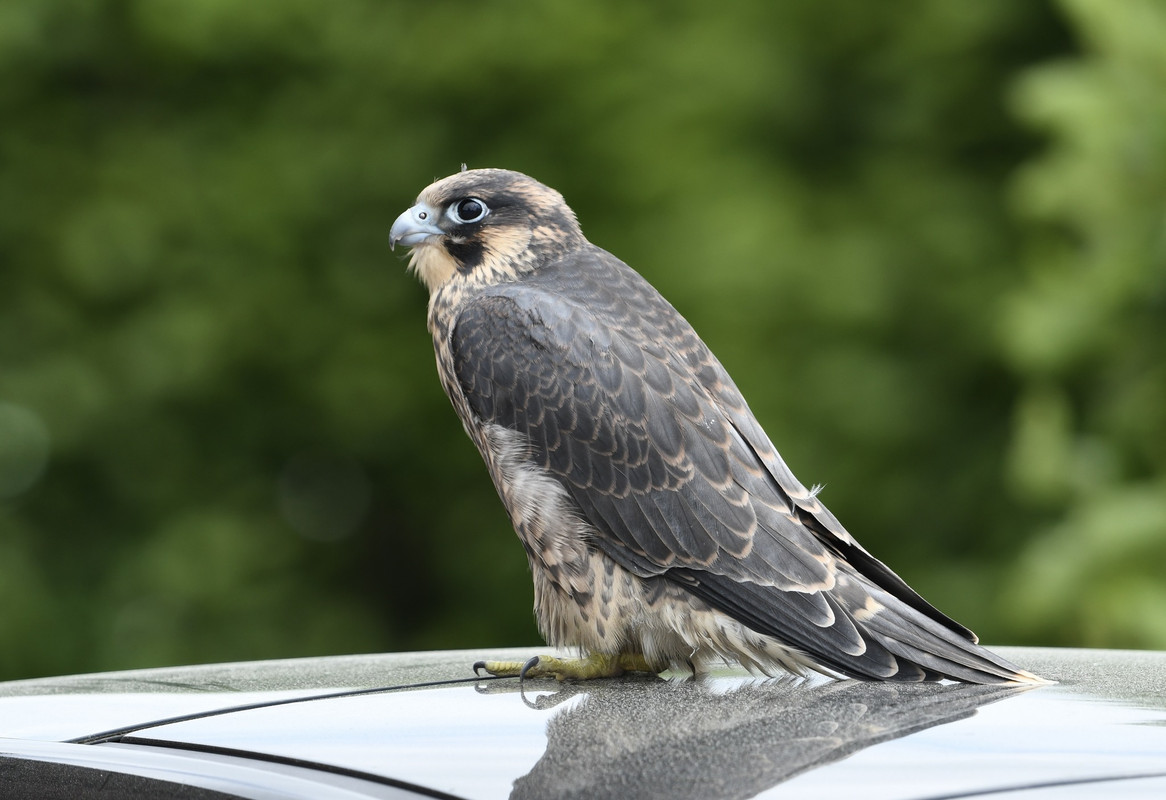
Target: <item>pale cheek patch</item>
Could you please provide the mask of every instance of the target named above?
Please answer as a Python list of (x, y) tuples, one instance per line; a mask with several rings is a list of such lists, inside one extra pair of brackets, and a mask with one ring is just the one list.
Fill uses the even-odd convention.
[(485, 262), (490, 266), (500, 267), (514, 263), (520, 263), (525, 260), (532, 237), (532, 233), (529, 227), (508, 226), (491, 229), (485, 239), (487, 252)]

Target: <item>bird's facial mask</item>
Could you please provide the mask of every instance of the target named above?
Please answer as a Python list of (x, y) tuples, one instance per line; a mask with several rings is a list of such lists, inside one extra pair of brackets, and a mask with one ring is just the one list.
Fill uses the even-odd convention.
[(464, 171), (437, 181), (422, 191), (414, 205), (398, 217), (390, 230), (390, 243), (411, 247), (410, 267), (433, 294), (459, 275), (478, 286), (515, 280), (519, 274), (559, 257), (570, 245), (585, 241), (571, 211), (557, 192), (520, 173), (493, 169)]

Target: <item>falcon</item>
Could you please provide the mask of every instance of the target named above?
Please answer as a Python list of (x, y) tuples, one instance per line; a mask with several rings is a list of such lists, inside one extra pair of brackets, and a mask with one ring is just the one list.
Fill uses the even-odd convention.
[(954, 680), (977, 683), (1040, 682), (1039, 678), (978, 645), (975, 634), (937, 610), (858, 543), (783, 461), (726, 371), (682, 315), (634, 270), (584, 237), (575, 215), (558, 192), (519, 172), (464, 169), (427, 187), (391, 227), (390, 244), (411, 247), (409, 266), (429, 290), (428, 318), (441, 384), (485, 463), (530, 563), (538, 628), (551, 646), (577, 649), (578, 658), (543, 656), (524, 662), (486, 661), (474, 665), (496, 675), (588, 679), (638, 671), (691, 670), (694, 674), (733, 660), (763, 674), (819, 672), (836, 677), (897, 681)]

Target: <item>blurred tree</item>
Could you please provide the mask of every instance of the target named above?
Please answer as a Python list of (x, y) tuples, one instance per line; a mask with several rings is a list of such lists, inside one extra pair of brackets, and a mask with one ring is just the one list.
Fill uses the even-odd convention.
[(1031, 641), (1071, 642), (1095, 646), (1166, 647), (1166, 370), (1166, 6), (1153, 0), (1113, 4), (1097, 0), (1063, 0), (1063, 4), (1086, 46), (1082, 58), (1035, 69), (1019, 83), (1014, 100), (1021, 116), (1052, 134), (1052, 148), (1020, 173), (1015, 194), (1017, 211), (1033, 222), (1024, 260), (1026, 280), (1006, 297), (1000, 334), (1006, 353), (1024, 383), (1015, 416), (1009, 463), (1017, 499), (1046, 513), (1045, 531), (1027, 544), (1005, 595), (1010, 631)]
[[(1015, 171), (1039, 146), (1004, 106), (1008, 88), (1023, 70), (1074, 51), (1063, 21), (1045, 2), (735, 2), (731, 10), (687, 0), (665, 6), (556, 0), (445, 3), (179, 0), (10, 0), (0, 6), (0, 601), (0, 677), (178, 662), (421, 647), (481, 647), (535, 642), (525, 562), (482, 467), (437, 385), (424, 318), (425, 293), (387, 250), (388, 225), (428, 182), (467, 164), (521, 169), (562, 190), (592, 239), (637, 267), (688, 315), (729, 368), (802, 480), (826, 483), (825, 499), (853, 532), (937, 603), (986, 635), (1078, 643), (1083, 633), (1030, 602), (1031, 624), (995, 602), (1011, 560), (1036, 523), (1057, 519), (1078, 497), (1039, 471), (1069, 445), (1047, 422), (1061, 412), (1073, 435), (1119, 437), (1123, 487), (1151, 486), (1162, 378), (1150, 344), (1118, 356), (1137, 323), (1110, 337), (1089, 333), (1084, 356), (1035, 367), (1020, 339), (1046, 335), (1023, 320), (1061, 302), (1042, 293), (1041, 260), (1067, 228), (1078, 241), (1150, 231), (1115, 213), (1078, 219), (1104, 192), (1079, 193), (1022, 238), (1002, 199)], [(1089, 52), (1082, 70), (1110, 60), (1130, 73), (1161, 67), (1138, 43), (1087, 32), (1123, 11), (1087, 13), (1070, 6)], [(1056, 144), (1023, 185), (1064, 181), (1059, 147), (1078, 122), (1062, 114), (1050, 132)], [(1111, 389), (1086, 426), (1078, 408), (1100, 363)], [(1149, 102), (1105, 122), (1116, 141), (1149, 118)], [(1018, 95), (1021, 114), (1048, 107), (1039, 72)], [(1135, 184), (1117, 171), (1097, 177), (1133, 207)], [(1117, 595), (1094, 609), (1110, 626)], [(1017, 275), (1022, 240), (1033, 277)]]

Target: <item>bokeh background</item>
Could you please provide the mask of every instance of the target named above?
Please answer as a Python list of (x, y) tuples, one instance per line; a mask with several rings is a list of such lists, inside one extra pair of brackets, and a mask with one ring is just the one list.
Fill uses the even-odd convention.
[(1166, 648), (1166, 6), (1158, 0), (884, 0), (767, 0), (406, 2), (377, 0), (6, 0), (0, 4), (0, 678), (190, 662), (425, 648), (483, 647), (536, 643), (526, 562), (476, 454), (438, 386), (425, 321), (426, 294), (386, 245), (389, 225), (426, 184), (467, 164), (522, 169), (565, 193), (591, 239), (640, 269), (690, 319), (721, 358), (802, 481), (825, 484), (824, 499), (856, 536), (937, 604), (995, 643)]

